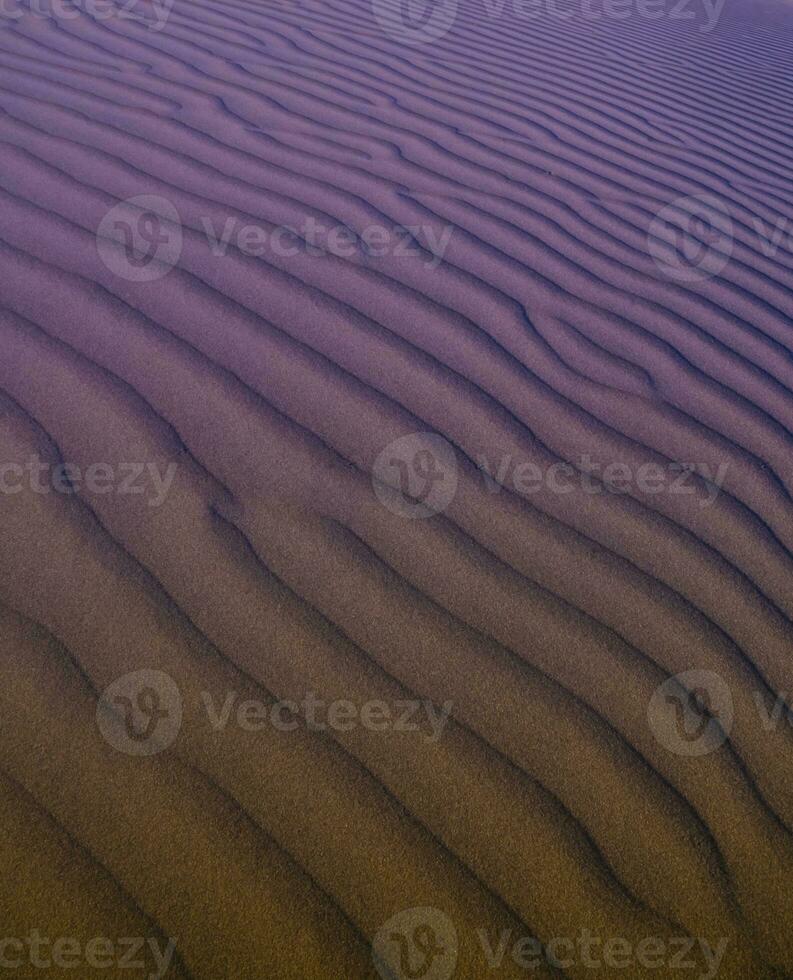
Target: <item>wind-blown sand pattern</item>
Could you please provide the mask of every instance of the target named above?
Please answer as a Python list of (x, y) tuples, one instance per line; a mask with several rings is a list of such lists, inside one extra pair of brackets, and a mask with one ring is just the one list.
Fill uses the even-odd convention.
[[(696, 19), (517, 17), (509, 5), (462, 0), (447, 31), (416, 45), (387, 26), (407, 8), (379, 0), (177, 0), (167, 12), (138, 0), (138, 19), (86, 11), (44, 14), (24, 0), (0, 24), (0, 462), (3, 544), (0, 550), (0, 958), (13, 976), (252, 978), (713, 977), (793, 977), (793, 734), (785, 705), (793, 684), (793, 81), (790, 4), (727, 0), (717, 25)], [(307, 698), (396, 709), (421, 701), (412, 724), (243, 725), (236, 708), (252, 701), (277, 710)], [(30, 932), (114, 944), (69, 970), (27, 955)], [(706, 253), (663, 251), (656, 218), (693, 202), (708, 214), (697, 226)], [(105, 478), (144, 464), (142, 492), (90, 485), (84, 475), (99, 464)], [(611, 487), (650, 464), (680, 480), (659, 490)], [(363, 248), (371, 227), (413, 229), (410, 249)], [(147, 937), (140, 964), (121, 969), (120, 938)], [(17, 477), (34, 458), (41, 478), (68, 462), (60, 488)], [(515, 473), (529, 465), (555, 476), (525, 493)], [(255, 255), (237, 231), (257, 227), (271, 244)], [(148, 678), (144, 689), (108, 698), (127, 674)], [(323, 226), (318, 245), (299, 240), (308, 221)], [(166, 739), (133, 754), (164, 719)]]

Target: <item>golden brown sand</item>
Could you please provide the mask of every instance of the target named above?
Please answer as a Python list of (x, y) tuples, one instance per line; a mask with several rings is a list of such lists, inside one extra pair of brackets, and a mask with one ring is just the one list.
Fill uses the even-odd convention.
[[(0, 974), (20, 977), (350, 978), (793, 977), (793, 733), (786, 707), (793, 680), (793, 239), (780, 232), (793, 225), (790, 8), (728, 0), (717, 29), (671, 20), (524, 19), (469, 1), (443, 36), (413, 45), (383, 27), (381, 0), (176, 0), (164, 23), (140, 0), (145, 17), (43, 15), (26, 2), (0, 28)], [(718, 271), (658, 252), (656, 215), (683, 200), (729, 218), (725, 242), (697, 225)], [(417, 246), (377, 256), (359, 245), (372, 228), (411, 227)], [(320, 246), (290, 248), (309, 219), (325, 227)], [(670, 478), (654, 492), (635, 477), (651, 465)], [(253, 255), (238, 230), (262, 231), (270, 244)], [(356, 246), (342, 255), (327, 229), (343, 229)], [(210, 238), (232, 228), (222, 256)]]

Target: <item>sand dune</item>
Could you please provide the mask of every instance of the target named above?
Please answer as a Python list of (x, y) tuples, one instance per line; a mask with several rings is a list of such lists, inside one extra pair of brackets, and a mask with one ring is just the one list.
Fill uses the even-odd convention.
[(0, 963), (18, 976), (347, 977), (793, 977), (793, 733), (786, 708), (793, 685), (793, 129), (789, 62), (793, 11), (782, 2), (689, 3), (692, 18), (662, 16), (583, 16), (580, 3), (545, 0), (531, 18), (519, 3), (444, 0), (419, 16), (395, 0), (145, 0), (56, 8), (15, 0), (0, 18), (0, 640), (0, 810), (3, 814)]

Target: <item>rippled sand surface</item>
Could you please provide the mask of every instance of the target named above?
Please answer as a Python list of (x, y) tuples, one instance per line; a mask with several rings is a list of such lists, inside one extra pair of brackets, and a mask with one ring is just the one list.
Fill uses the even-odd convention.
[(786, 704), (793, 685), (793, 9), (788, 2), (656, 3), (615, 4), (596, 18), (577, 1), (445, 0), (422, 9), (386, 0), (181, 0), (54, 9), (8, 0), (0, 32), (0, 973), (21, 977), (182, 977), (197, 980), (539, 978), (793, 977), (793, 733)]

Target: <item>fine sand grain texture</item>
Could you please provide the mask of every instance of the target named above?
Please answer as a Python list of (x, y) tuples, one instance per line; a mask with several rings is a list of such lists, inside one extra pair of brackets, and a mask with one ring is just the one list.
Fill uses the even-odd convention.
[(0, 16), (0, 976), (218, 980), (519, 980), (523, 978), (793, 978), (793, 612), (793, 5), (787, 0), (5, 0)]

